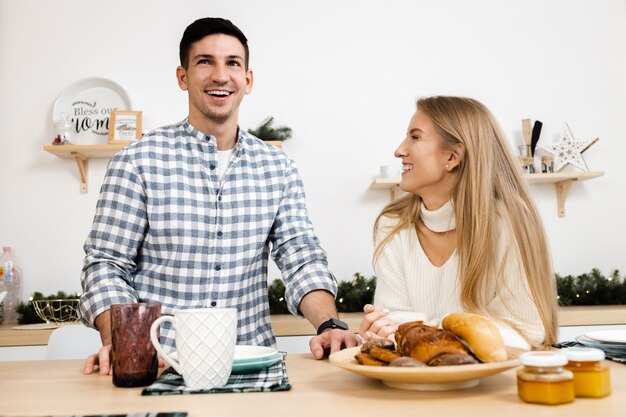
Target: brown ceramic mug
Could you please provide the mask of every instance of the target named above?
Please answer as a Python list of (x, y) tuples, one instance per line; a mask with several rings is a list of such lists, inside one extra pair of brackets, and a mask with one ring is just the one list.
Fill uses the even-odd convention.
[(150, 340), (150, 329), (152, 324), (160, 315), (160, 303), (144, 303), (116, 304), (111, 306), (112, 366), (113, 384), (119, 387), (135, 387), (148, 385), (156, 380), (158, 369), (158, 362), (157, 353)]

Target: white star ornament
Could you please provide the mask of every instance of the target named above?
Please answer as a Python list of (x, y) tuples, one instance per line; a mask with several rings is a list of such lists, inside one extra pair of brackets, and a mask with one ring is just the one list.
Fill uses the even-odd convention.
[(578, 141), (574, 139), (573, 135), (567, 123), (565, 123), (560, 140), (553, 144), (547, 145), (541, 145), (542, 148), (554, 156), (555, 172), (561, 170), (568, 164), (575, 166), (584, 171), (589, 171), (589, 170), (581, 154), (600, 139), (597, 138)]

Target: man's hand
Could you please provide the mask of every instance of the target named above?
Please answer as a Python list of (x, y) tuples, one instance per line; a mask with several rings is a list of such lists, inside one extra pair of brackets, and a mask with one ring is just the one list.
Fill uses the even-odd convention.
[(309, 343), (310, 349), (315, 359), (322, 359), (330, 354), (334, 353), (342, 349), (356, 346), (360, 344), (360, 340), (357, 335), (356, 335), (349, 330), (333, 329), (329, 329), (312, 338)]
[(83, 373), (87, 375), (94, 373), (96, 366), (99, 366), (99, 375), (111, 375), (112, 368), (111, 365), (111, 354), (112, 346), (113, 345), (109, 344), (104, 346), (99, 350), (97, 354), (90, 355), (87, 359), (85, 363)]
[[(109, 344), (104, 346), (95, 354), (89, 356), (86, 361), (84, 367), (83, 371), (85, 375), (89, 375), (95, 372), (96, 365), (98, 366), (100, 375), (111, 375), (112, 373), (111, 354), (113, 345)], [(163, 368), (164, 364), (163, 359), (158, 355), (158, 366)]]
[(111, 335), (111, 325), (110, 310), (105, 310), (96, 317), (95, 321), (95, 325), (100, 334), (103, 346), (99, 349), (98, 353), (89, 356), (86, 360), (83, 371), (87, 375), (94, 373), (96, 366), (99, 366), (99, 375), (111, 375), (112, 368), (111, 363), (112, 342)]

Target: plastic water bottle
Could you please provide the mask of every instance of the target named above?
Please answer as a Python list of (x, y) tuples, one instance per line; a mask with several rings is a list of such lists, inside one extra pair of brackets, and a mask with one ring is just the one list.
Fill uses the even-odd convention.
[(17, 318), (18, 314), (16, 310), (20, 302), (21, 298), (20, 289), (21, 291), (21, 280), (20, 271), (10, 246), (4, 246), (2, 255), (0, 255), (0, 279), (7, 293), (4, 299), (4, 314), (7, 324), (17, 323)]

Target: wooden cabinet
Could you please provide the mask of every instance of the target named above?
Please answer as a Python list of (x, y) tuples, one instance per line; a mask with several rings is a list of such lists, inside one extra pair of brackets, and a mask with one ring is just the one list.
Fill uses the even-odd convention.
[[(555, 184), (557, 203), (557, 212), (559, 217), (565, 217), (565, 202), (569, 191), (572, 184), (577, 181), (581, 181), (599, 177), (604, 175), (604, 171), (595, 171), (591, 172), (570, 172), (544, 173), (524, 174), (530, 184)], [(395, 199), (399, 191), (399, 185), (400, 179), (375, 178), (371, 184), (369, 189), (376, 190), (389, 190), (391, 195), (391, 199)]]

